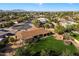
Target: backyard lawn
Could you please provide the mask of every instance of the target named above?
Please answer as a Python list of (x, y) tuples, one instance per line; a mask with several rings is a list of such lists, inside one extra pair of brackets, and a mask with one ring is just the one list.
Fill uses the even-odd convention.
[(65, 45), (63, 41), (57, 40), (53, 38), (55, 37), (50, 36), (46, 38), (43, 38), (41, 41), (37, 42), (38, 43), (31, 47), (31, 50), (38, 51), (41, 49), (52, 49), (62, 51), (62, 50), (65, 51), (67, 49), (71, 51), (72, 52), (76, 51), (75, 50), (75, 47), (72, 45)]
[[(35, 43), (30, 47), (29, 46), (26, 50), (24, 49), (25, 50), (25, 51), (24, 50), (24, 54), (25, 52), (26, 51), (26, 52), (29, 51), (28, 56), (29, 54), (30, 53), (33, 55), (38, 52), (42, 50), (51, 51), (49, 50), (54, 51), (56, 51), (56, 53), (61, 53), (64, 55), (73, 55), (76, 51), (77, 49), (73, 46), (75, 45), (65, 45), (63, 41), (56, 40), (54, 37), (50, 36), (46, 38), (41, 38), (43, 39)], [(22, 49), (21, 51), (23, 51)], [(18, 52), (18, 51), (17, 50), (17, 52)], [(63, 54), (63, 53), (64, 53), (65, 54)]]

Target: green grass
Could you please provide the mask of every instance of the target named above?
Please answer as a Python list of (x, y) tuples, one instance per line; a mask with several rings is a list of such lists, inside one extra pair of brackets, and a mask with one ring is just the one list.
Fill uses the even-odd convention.
[(67, 49), (70, 53), (74, 53), (76, 51), (76, 47), (75, 49), (74, 45), (65, 45), (63, 41), (58, 40), (57, 41), (54, 37), (50, 36), (46, 38), (44, 38), (40, 41), (36, 43), (32, 46), (30, 46), (32, 47), (28, 49), (31, 51), (33, 51), (37, 52), (43, 49), (54, 50), (62, 52), (64, 51), (64, 53)]
[(73, 32), (69, 33), (71, 34), (71, 36), (78, 40), (79, 40), (79, 34), (75, 33), (71, 33)]

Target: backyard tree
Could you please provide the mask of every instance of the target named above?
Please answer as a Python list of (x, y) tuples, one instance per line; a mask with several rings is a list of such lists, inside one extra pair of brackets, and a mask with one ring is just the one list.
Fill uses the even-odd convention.
[(69, 32), (73, 30), (73, 25), (67, 25), (65, 29), (66, 32)]
[(41, 25), (40, 21), (35, 19), (36, 20), (32, 20), (32, 22), (36, 27), (40, 27)]
[(44, 26), (45, 28), (49, 28), (49, 23), (45, 23)]
[(44, 49), (42, 49), (40, 55), (42, 56), (46, 56), (47, 54), (46, 50)]
[(75, 24), (74, 26), (73, 24), (73, 30), (79, 31), (79, 24)]
[(58, 24), (55, 28), (55, 32), (60, 33), (58, 34), (63, 34), (65, 32), (65, 28), (59, 24), (59, 26)]

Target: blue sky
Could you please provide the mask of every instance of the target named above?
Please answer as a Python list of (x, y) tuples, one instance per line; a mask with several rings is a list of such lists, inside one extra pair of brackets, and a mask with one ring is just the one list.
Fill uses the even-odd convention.
[(72, 3), (74, 4), (70, 3), (0, 3), (0, 9), (5, 10), (19, 9), (21, 9), (31, 11), (31, 10), (36, 11), (79, 11), (79, 3)]

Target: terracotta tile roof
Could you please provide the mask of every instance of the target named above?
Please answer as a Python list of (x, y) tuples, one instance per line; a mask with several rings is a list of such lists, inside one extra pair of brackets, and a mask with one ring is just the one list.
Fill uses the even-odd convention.
[(32, 36), (37, 36), (37, 35), (49, 33), (49, 31), (42, 28), (36, 28), (28, 31), (27, 30), (25, 31), (21, 31), (16, 33), (18, 34), (22, 37), (20, 38), (27, 39), (34, 37)]

